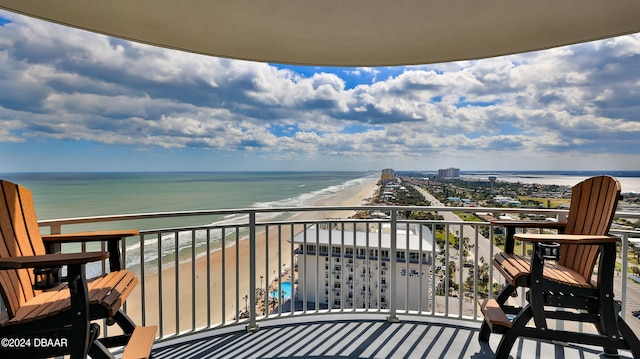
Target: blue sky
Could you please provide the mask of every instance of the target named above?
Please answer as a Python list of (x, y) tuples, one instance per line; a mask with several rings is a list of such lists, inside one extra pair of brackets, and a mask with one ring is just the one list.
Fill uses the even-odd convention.
[(73, 29), (2, 11), (0, 15), (0, 172), (75, 171), (362, 170), (393, 168), (397, 170), (431, 170), (455, 166), (464, 170), (640, 170), (640, 34), (543, 51), (481, 60), (419, 66), (364, 68), (312, 67), (270, 64), (215, 58), (158, 48)]

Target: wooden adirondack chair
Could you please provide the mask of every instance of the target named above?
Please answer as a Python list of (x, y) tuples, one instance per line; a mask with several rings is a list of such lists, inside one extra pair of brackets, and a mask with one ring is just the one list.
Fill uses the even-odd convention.
[[(502, 338), (495, 358), (507, 358), (517, 337), (529, 337), (602, 346), (607, 354), (617, 353), (617, 349), (630, 349), (636, 358), (640, 358), (640, 341), (619, 315), (620, 303), (614, 300), (613, 279), (615, 266), (617, 237), (608, 234), (621, 191), (620, 183), (614, 178), (607, 176), (597, 176), (586, 180), (573, 187), (567, 223), (535, 223), (531, 221), (500, 221), (491, 224), (507, 227), (507, 241), (504, 251), (494, 256), (492, 263), (506, 278), (506, 286), (496, 298), (486, 300), (481, 304), (484, 320), (479, 336), (480, 341), (488, 341), (491, 332), (503, 333)], [(599, 334), (581, 333), (576, 331), (550, 329), (547, 319), (593, 323)], [(515, 239), (533, 244), (534, 249), (531, 258), (526, 258), (513, 253)], [(526, 298), (528, 302), (522, 307), (509, 305), (508, 300), (519, 287), (529, 288)], [(561, 234), (514, 234), (517, 227), (524, 228), (558, 228)], [(592, 280), (593, 269), (598, 264), (597, 280)]]
[[(133, 273), (127, 270), (119, 270), (119, 258), (110, 261), (112, 271), (87, 283), (85, 275), (85, 264), (109, 258), (109, 252), (63, 253), (46, 254), (45, 243), (39, 231), (31, 194), (28, 189), (7, 181), (0, 181), (0, 293), (7, 309), (0, 314), (0, 337), (9, 345), (0, 345), (0, 358), (14, 357), (31, 358), (69, 355), (73, 358), (85, 358), (88, 354), (93, 358), (114, 358), (113, 354), (106, 348), (135, 343), (125, 348), (124, 358), (140, 349), (146, 353), (138, 357), (148, 357), (156, 332), (156, 327), (136, 327), (132, 320), (119, 309), (138, 281)], [(119, 256), (117, 243), (121, 238), (137, 234), (137, 231), (85, 232), (77, 235), (57, 235), (47, 236), (48, 242), (104, 240), (109, 242), (112, 258)], [(66, 265), (68, 283), (57, 284), (43, 281), (54, 288), (39, 289), (34, 287), (38, 279), (33, 270), (55, 268)], [(108, 324), (118, 324), (124, 334), (105, 338), (98, 338), (100, 327), (90, 321), (105, 318)], [(58, 271), (54, 270), (48, 274), (55, 276)]]

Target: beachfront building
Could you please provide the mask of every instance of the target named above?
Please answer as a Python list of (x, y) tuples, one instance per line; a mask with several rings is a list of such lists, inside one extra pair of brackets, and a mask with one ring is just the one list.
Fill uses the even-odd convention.
[[(297, 300), (318, 303), (320, 308), (375, 308), (388, 309), (390, 297), (394, 293), (388, 285), (391, 281), (391, 236), (389, 228), (382, 228), (371, 231), (348, 231), (340, 229), (324, 229), (313, 226), (293, 237), (293, 242), (297, 246), (295, 253), (297, 257), (298, 281), (296, 296)], [(397, 287), (395, 292), (398, 309), (427, 310), (431, 296), (432, 242), (432, 234), (429, 227), (413, 225), (406, 229), (397, 229), (397, 242), (395, 280)]]
[(395, 173), (393, 169), (387, 168), (388, 169), (383, 169), (381, 175), (381, 183), (384, 185), (390, 183), (394, 183), (396, 182), (396, 178)]
[(456, 168), (449, 168), (445, 169), (439, 169), (438, 172), (438, 179), (459, 178), (460, 176), (460, 169)]

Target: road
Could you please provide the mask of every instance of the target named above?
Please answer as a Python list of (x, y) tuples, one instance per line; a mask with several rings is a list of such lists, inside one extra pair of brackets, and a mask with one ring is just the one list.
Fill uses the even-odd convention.
[[(461, 227), (453, 224), (450, 228), (450, 232), (462, 238), (467, 237), (471, 240), (471, 244), (474, 242), (476, 229), (470, 225), (462, 225), (462, 233), (458, 233)], [(490, 240), (478, 232), (478, 253), (479, 257), (483, 257), (487, 262), (490, 258)], [(427, 201), (431, 202), (431, 206), (443, 207), (444, 205), (439, 201), (429, 192), (419, 187), (415, 187), (425, 198)], [(449, 211), (439, 212), (443, 217), (445, 221), (461, 221), (461, 218), (454, 213)], [(494, 245), (493, 253), (497, 253), (500, 249)], [(475, 260), (473, 249), (470, 254), (471, 260)]]

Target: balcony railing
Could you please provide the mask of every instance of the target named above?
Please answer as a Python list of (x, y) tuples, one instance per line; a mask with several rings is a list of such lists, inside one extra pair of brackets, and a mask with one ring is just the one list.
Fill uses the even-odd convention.
[[(491, 267), (490, 260), (499, 249), (487, 222), (400, 219), (406, 211), (471, 212), (542, 214), (562, 219), (567, 211), (493, 208), (359, 206), (355, 207), (308, 207), (198, 211), (106, 216), (40, 221), (45, 233), (69, 233), (75, 224), (98, 230), (106, 227), (131, 228), (144, 228), (145, 222), (189, 217), (202, 217), (204, 222), (214, 218), (214, 224), (141, 230), (140, 236), (123, 241), (121, 248), (123, 266), (136, 272), (141, 282), (127, 300), (125, 310), (140, 325), (158, 324), (160, 339), (204, 329), (235, 324), (245, 324), (248, 330), (257, 330), (260, 320), (324, 313), (385, 313), (390, 321), (398, 321), (398, 315), (425, 316), (440, 316), (473, 321), (482, 320), (477, 304), (479, 298), (490, 296), (503, 281)], [(326, 218), (328, 214), (347, 211), (378, 211), (390, 213), (390, 220)], [(626, 312), (628, 284), (627, 274), (617, 277), (616, 297), (622, 301), (624, 316)], [(620, 254), (629, 251), (629, 238), (640, 237), (640, 231), (615, 230), (611, 232), (621, 237)], [(88, 276), (106, 271), (107, 262), (88, 269)], [(627, 255), (619, 255), (621, 273), (628, 273)], [(618, 213), (617, 218), (640, 219), (639, 213)], [(426, 240), (413, 244), (410, 228), (417, 228), (415, 235)], [(321, 238), (320, 231), (326, 231), (328, 241)], [(484, 263), (489, 271), (479, 276)], [(446, 232), (450, 240), (438, 240)], [(513, 300), (524, 300), (522, 295)]]

